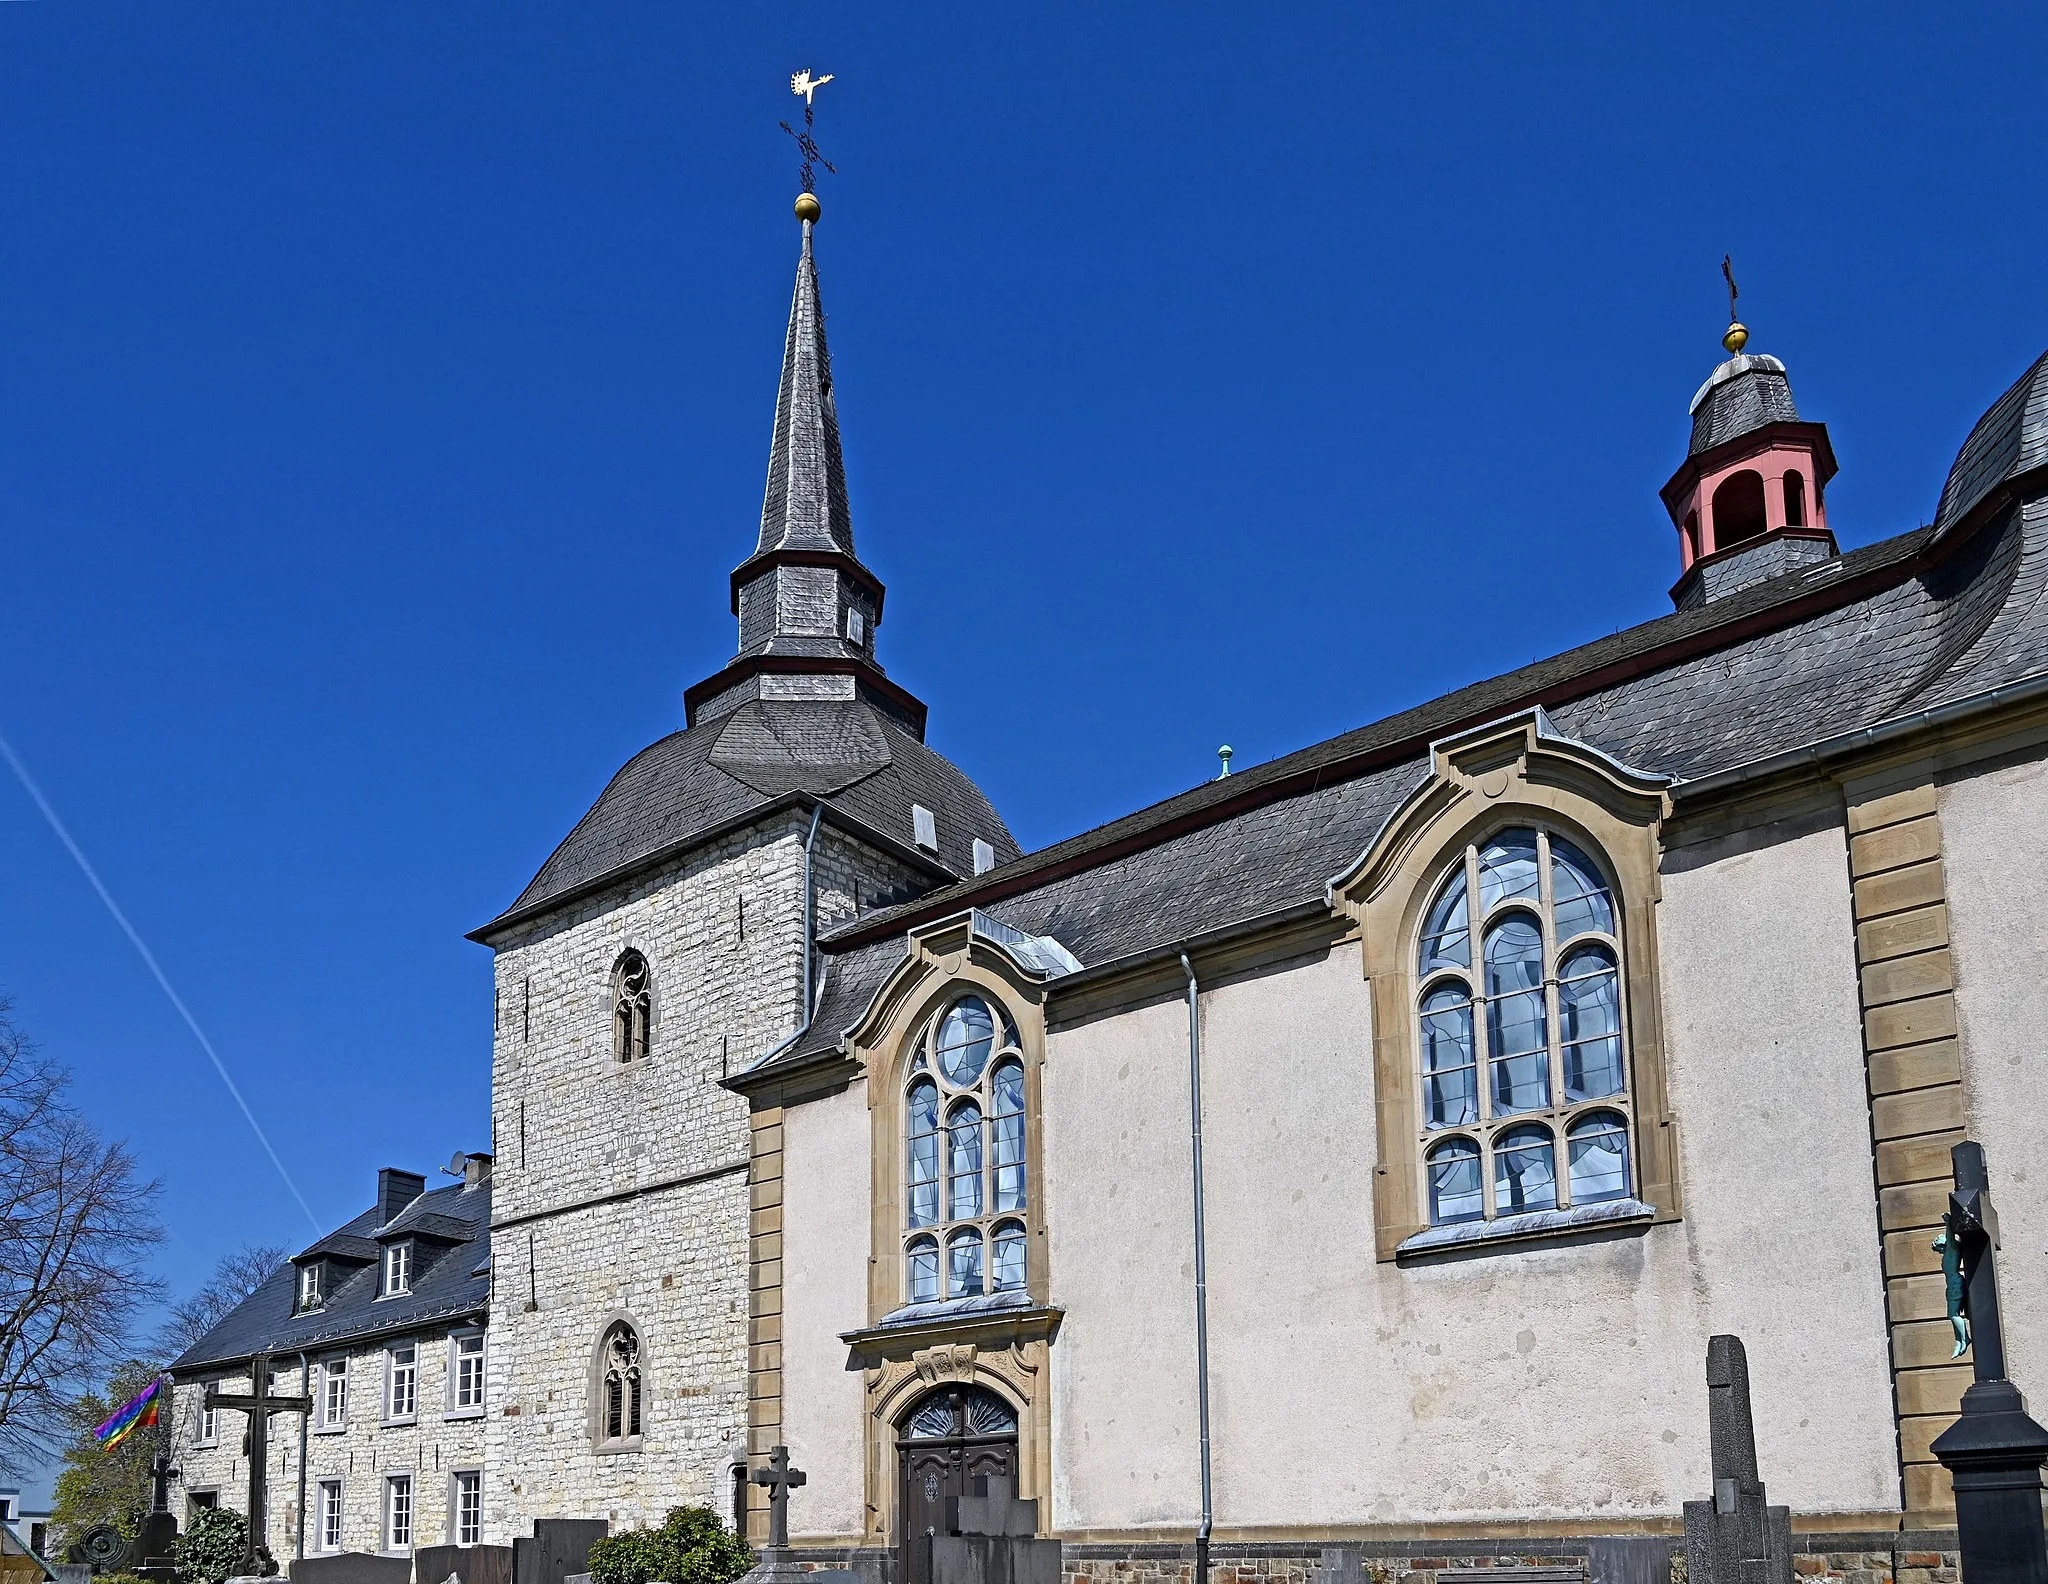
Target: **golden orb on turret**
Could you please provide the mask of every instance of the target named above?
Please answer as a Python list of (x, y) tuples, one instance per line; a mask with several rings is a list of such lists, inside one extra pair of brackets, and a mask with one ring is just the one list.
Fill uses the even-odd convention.
[(1732, 321), (1722, 339), (1723, 346), (1729, 353), (1739, 355), (1746, 344), (1750, 333), (1739, 321)]
[(816, 223), (821, 215), (821, 206), (814, 193), (807, 191), (799, 194), (794, 204), (794, 213), (802, 221), (808, 223)]

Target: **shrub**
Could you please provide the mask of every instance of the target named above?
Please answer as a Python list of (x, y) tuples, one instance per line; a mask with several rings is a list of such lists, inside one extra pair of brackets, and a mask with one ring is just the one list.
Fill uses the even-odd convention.
[(743, 1539), (732, 1533), (710, 1509), (702, 1507), (671, 1508), (660, 1528), (635, 1530), (597, 1540), (590, 1549), (588, 1567), (593, 1584), (731, 1584), (753, 1566), (754, 1555)]
[(248, 1530), (244, 1515), (227, 1508), (203, 1509), (193, 1515), (177, 1545), (177, 1568), (185, 1584), (219, 1584), (237, 1572), (244, 1554)]

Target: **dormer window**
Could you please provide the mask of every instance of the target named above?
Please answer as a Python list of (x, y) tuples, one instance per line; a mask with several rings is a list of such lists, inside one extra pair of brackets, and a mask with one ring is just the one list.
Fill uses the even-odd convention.
[(846, 613), (846, 636), (849, 642), (858, 647), (864, 647), (866, 635), (866, 618), (860, 609), (850, 607)]
[(935, 813), (919, 804), (912, 804), (912, 811), (914, 841), (918, 847), (934, 852), (938, 849)]
[(315, 1261), (300, 1268), (298, 1280), (298, 1311), (303, 1312), (319, 1308), (323, 1302), (322, 1264)]
[(381, 1296), (390, 1297), (409, 1293), (413, 1271), (413, 1244), (409, 1241), (389, 1245), (384, 1253), (383, 1288)]

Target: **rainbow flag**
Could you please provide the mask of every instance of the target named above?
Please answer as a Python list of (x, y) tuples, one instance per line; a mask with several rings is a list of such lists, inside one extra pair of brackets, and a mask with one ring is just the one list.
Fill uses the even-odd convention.
[(137, 1427), (152, 1427), (158, 1423), (161, 1380), (157, 1379), (94, 1429), (94, 1435), (104, 1447), (112, 1448)]

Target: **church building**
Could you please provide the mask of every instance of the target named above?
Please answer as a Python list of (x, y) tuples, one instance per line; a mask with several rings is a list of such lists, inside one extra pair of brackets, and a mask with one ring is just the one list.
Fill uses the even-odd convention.
[(1400, 1572), (1585, 1553), (1595, 1537), (1675, 1534), (1682, 1502), (1711, 1494), (1703, 1358), (1716, 1332), (1747, 1344), (1761, 1471), (1804, 1553), (1939, 1551), (1954, 1497), (1930, 1449), (1972, 1375), (1954, 1351), (1935, 1239), (1958, 1141), (1983, 1145), (2003, 1219), (2007, 1358), (2015, 1382), (2048, 1392), (2048, 1165), (2039, 1130), (2048, 1055), (2048, 355), (2035, 362), (1968, 433), (1928, 523), (1843, 553), (1830, 523), (1831, 439), (1739, 324), (1692, 402), (1685, 456), (1661, 492), (1676, 556), (1671, 613), (1202, 786), (1040, 851), (1022, 854), (989, 798), (927, 742), (926, 706), (880, 660), (885, 587), (856, 554), (806, 194), (759, 536), (731, 577), (734, 659), (685, 693), (686, 724), (628, 761), (511, 906), (473, 936), (496, 955), (482, 1533), (502, 1543), (544, 1516), (650, 1524), (681, 1501), (767, 1516), (747, 1473), (781, 1445), (809, 1477), (787, 1508), (794, 1542), (814, 1563), (929, 1584), (927, 1537), (980, 1475), (1008, 1476), (1077, 1575), (1299, 1574), (1338, 1543)]

